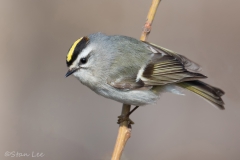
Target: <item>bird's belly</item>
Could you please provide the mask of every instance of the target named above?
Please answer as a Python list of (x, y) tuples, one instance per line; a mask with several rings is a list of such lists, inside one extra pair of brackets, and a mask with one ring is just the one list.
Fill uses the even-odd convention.
[(100, 89), (96, 90), (94, 90), (96, 93), (110, 99), (126, 104), (134, 105), (139, 106), (155, 103), (159, 97), (159, 96), (155, 94), (150, 90), (121, 90), (117, 89), (107, 86), (105, 86)]

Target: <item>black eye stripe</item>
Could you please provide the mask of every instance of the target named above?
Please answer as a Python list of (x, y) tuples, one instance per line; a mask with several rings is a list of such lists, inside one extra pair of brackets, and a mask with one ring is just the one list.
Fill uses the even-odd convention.
[(86, 49), (87, 44), (89, 43), (89, 39), (87, 37), (83, 37), (78, 43), (74, 49), (74, 51), (72, 55), (71, 59), (68, 63), (68, 61), (66, 61), (68, 68), (71, 64), (72, 66), (72, 63), (76, 60), (78, 56), (85, 47)]

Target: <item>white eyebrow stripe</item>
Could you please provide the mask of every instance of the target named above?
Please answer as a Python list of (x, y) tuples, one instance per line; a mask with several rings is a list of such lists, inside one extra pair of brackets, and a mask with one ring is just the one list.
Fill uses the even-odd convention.
[(91, 46), (87, 46), (86, 48), (82, 50), (83, 51), (79, 54), (78, 59), (79, 62), (80, 58), (84, 58), (88, 56), (88, 54), (92, 51), (92, 47)]

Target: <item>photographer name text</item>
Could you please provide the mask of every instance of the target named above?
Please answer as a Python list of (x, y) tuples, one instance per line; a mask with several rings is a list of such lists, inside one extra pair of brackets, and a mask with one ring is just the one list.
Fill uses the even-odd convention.
[(45, 156), (45, 154), (43, 153), (36, 152), (32, 151), (31, 153), (24, 152), (12, 151), (6, 151), (4, 155), (6, 156), (4, 157), (16, 157), (17, 158), (22, 157), (26, 157), (41, 158)]

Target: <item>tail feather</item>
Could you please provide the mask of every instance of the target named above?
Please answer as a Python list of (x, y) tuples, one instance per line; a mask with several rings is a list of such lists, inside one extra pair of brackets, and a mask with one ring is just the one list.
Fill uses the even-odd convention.
[(220, 109), (222, 110), (226, 109), (224, 107), (224, 103), (221, 97), (222, 96), (224, 95), (224, 91), (223, 91), (220, 89), (212, 86), (201, 81), (197, 80), (195, 81), (187, 81), (176, 84), (181, 87), (191, 91), (207, 100)]

